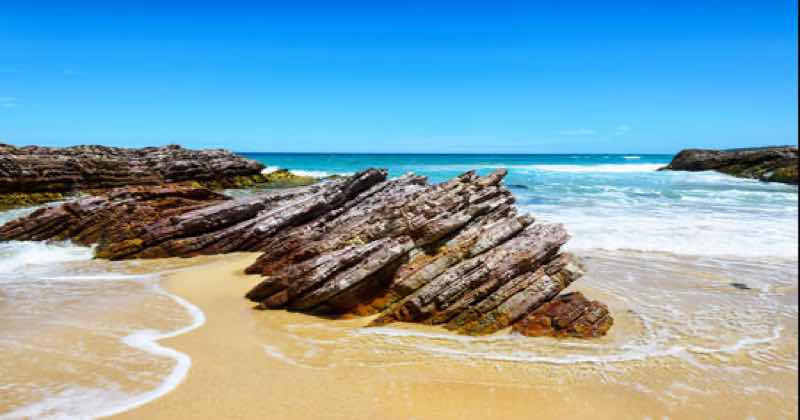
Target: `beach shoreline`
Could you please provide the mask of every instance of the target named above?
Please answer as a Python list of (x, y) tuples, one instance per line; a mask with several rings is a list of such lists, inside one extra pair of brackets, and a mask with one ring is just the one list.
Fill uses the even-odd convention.
[[(161, 283), (166, 290), (196, 305), (205, 315), (207, 323), (182, 335), (158, 341), (161, 345), (189, 355), (192, 363), (186, 378), (165, 396), (113, 418), (297, 418), (346, 418), (379, 416), (386, 418), (564, 418), (590, 417), (599, 419), (626, 418), (706, 418), (711, 415), (723, 418), (788, 418), (798, 413), (791, 405), (774, 405), (797, 391), (791, 374), (774, 375), (768, 380), (761, 380), (765, 387), (779, 386), (778, 396), (761, 393), (762, 403), (738, 400), (722, 375), (705, 383), (707, 390), (691, 389), (693, 369), (680, 359), (658, 357), (615, 363), (534, 363), (444, 355), (405, 346), (410, 339), (419, 348), (432, 343), (445, 346), (453, 340), (469, 350), (507, 339), (504, 331), (482, 341), (454, 336), (439, 328), (404, 324), (392, 325), (391, 331), (372, 331), (362, 328), (371, 318), (326, 320), (307, 315), (282, 311), (256, 311), (242, 296), (258, 279), (242, 272), (258, 254), (234, 254), (166, 276)], [(636, 334), (632, 319), (625, 316), (624, 302), (611, 300), (610, 305), (620, 321), (605, 342), (613, 342), (626, 334)], [(523, 347), (551, 344), (551, 339), (524, 339)], [(676, 393), (683, 404), (675, 404), (653, 393)], [(576, 288), (599, 293), (590, 283)], [(593, 345), (594, 341), (567, 343), (567, 346)]]
[[(190, 301), (205, 313), (206, 322), (198, 328), (175, 337), (159, 340), (159, 344), (191, 356), (191, 368), (182, 382), (162, 397), (112, 417), (118, 419), (150, 418), (161, 419), (261, 418), (266, 417), (279, 419), (380, 417), (385, 418), (529, 418), (531, 401), (538, 402), (536, 411), (541, 414), (580, 416), (592, 414), (598, 408), (581, 405), (560, 408), (546, 402), (551, 397), (530, 395), (525, 388), (478, 380), (469, 384), (469, 375), (455, 375), (450, 383), (441, 379), (427, 382), (416, 379), (400, 385), (386, 375), (385, 371), (374, 366), (313, 366), (300, 364), (276, 351), (271, 352), (259, 341), (263, 336), (263, 318), (275, 315), (296, 322), (320, 322), (313, 316), (282, 311), (253, 311), (251, 303), (241, 297), (258, 278), (242, 274), (244, 267), (252, 263), (258, 254), (235, 254), (211, 266), (204, 264), (195, 269), (167, 275), (162, 282), (166, 290)], [(614, 418), (615, 390), (609, 387), (598, 391), (596, 403), (605, 405), (605, 414), (594, 418)], [(392, 366), (389, 360), (386, 368), (393, 371), (401, 378), (409, 374), (410, 365)], [(323, 322), (344, 322), (355, 328), (366, 325), (370, 318)], [(439, 328), (407, 326), (413, 330), (423, 330), (435, 334), (451, 334)], [(487, 391), (500, 397), (491, 402), (484, 399)], [(446, 373), (459, 366), (447, 366)], [(435, 392), (438, 398), (429, 398)]]

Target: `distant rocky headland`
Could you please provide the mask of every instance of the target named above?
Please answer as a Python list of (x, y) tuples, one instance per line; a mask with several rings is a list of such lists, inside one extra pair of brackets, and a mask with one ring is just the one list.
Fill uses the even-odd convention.
[[(261, 309), (286, 309), (326, 316), (377, 315), (371, 326), (403, 321), (439, 325), (457, 332), (474, 335), (489, 334), (510, 326), (525, 335), (592, 337), (605, 334), (613, 322), (606, 306), (576, 293), (559, 296), (562, 291), (584, 274), (584, 266), (576, 256), (560, 251), (570, 237), (562, 225), (537, 223), (533, 216), (517, 214), (514, 197), (502, 181), (507, 172), (501, 169), (481, 178), (472, 170), (441, 184), (429, 184), (426, 178), (412, 174), (389, 180), (384, 169), (368, 169), (352, 176), (325, 180), (308, 186), (269, 190), (235, 199), (197, 185), (176, 184), (131, 186), (41, 209), (0, 227), (0, 240), (66, 240), (95, 247), (95, 256), (108, 259), (179, 257), (249, 251), (262, 253), (245, 272), (263, 277), (245, 296)], [(222, 152), (204, 152), (221, 157), (216, 165), (223, 173), (229, 161), (231, 176), (251, 176), (258, 166)], [(162, 150), (168, 154), (181, 149)]]
[(695, 149), (687, 149), (682, 151), (675, 156), (669, 165), (661, 170), (698, 171), (712, 170), (738, 177), (756, 179), (763, 181), (798, 184), (798, 148), (794, 146), (780, 146), (778, 147), (769, 147), (723, 150)]
[(66, 195), (79, 192), (94, 193), (116, 187), (135, 185), (156, 185), (178, 182), (189, 182), (215, 189), (245, 187), (272, 182), (282, 185), (301, 185), (316, 182), (314, 178), (294, 176), (284, 170), (262, 175), (263, 164), (222, 149), (204, 150), (191, 150), (175, 145), (161, 147), (129, 148), (88, 145), (59, 148), (35, 146), (17, 147), (0, 143), (0, 206), (12, 206), (32, 204), (63, 199)]

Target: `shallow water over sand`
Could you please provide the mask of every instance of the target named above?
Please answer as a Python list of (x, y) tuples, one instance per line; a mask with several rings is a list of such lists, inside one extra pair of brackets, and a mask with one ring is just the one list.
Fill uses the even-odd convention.
[[(199, 261), (179, 260), (112, 262), (91, 259), (91, 249), (66, 243), (12, 242), (0, 244), (0, 379), (0, 418), (83, 417), (109, 413), (147, 401), (172, 388), (180, 380), (174, 375), (188, 369), (190, 364), (184, 355), (152, 345), (154, 338), (197, 325), (199, 311), (192, 312), (193, 307), (160, 287), (160, 274), (198, 265)], [(24, 214), (29, 209), (3, 213), (4, 218)]]

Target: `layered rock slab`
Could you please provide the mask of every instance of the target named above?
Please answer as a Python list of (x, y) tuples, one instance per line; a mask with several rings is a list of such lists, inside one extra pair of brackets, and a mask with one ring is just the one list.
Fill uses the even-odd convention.
[[(575, 256), (560, 251), (570, 237), (561, 224), (538, 224), (531, 215), (517, 215), (513, 196), (503, 184), (504, 169), (482, 177), (471, 171), (446, 182), (432, 185), (425, 178), (411, 174), (389, 180), (385, 170), (369, 169), (346, 178), (324, 181), (311, 186), (274, 190), (234, 199), (189, 185), (121, 188), (108, 193), (44, 209), (0, 227), (0, 240), (72, 239), (83, 244), (96, 244), (96, 256), (111, 259), (148, 258), (255, 251), (263, 253), (246, 272), (264, 277), (246, 296), (262, 309), (285, 309), (332, 316), (379, 314), (370, 325), (384, 325), (391, 322), (413, 322), (440, 325), (463, 334), (489, 334), (515, 324), (549, 302), (584, 273), (583, 265)], [(601, 329), (592, 329), (588, 335), (598, 335)]]
[(701, 171), (712, 170), (738, 177), (756, 179), (763, 181), (798, 184), (798, 148), (794, 146), (785, 146), (781, 147), (772, 147), (726, 150), (692, 149), (683, 150), (676, 155), (668, 166), (661, 170), (692, 171)]
[(123, 238), (145, 235), (149, 232), (147, 228), (156, 224), (163, 220), (171, 220), (184, 213), (229, 201), (229, 197), (211, 191), (205, 188), (200, 188), (189, 185), (174, 184), (162, 186), (140, 186), (115, 189), (103, 195), (89, 197), (69, 202), (56, 206), (39, 208), (26, 217), (10, 221), (0, 228), (0, 240), (70, 240), (83, 245), (115, 243)]
[[(0, 143), (0, 204), (10, 205), (40, 202), (60, 199), (66, 194), (82, 191), (89, 192), (133, 185), (158, 185), (169, 183), (192, 181), (211, 188), (248, 187), (270, 180), (261, 175), (264, 166), (258, 162), (221, 149), (191, 150), (174, 145), (162, 147), (128, 148), (88, 145), (59, 148), (35, 146), (16, 147)], [(267, 176), (283, 182), (287, 177), (285, 173), (268, 174)], [(313, 180), (301, 179), (307, 184)], [(299, 182), (293, 177), (291, 182)]]
[[(107, 193), (37, 210), (28, 216), (8, 223), (0, 228), (0, 240), (20, 240), (71, 239), (83, 244), (97, 243), (96, 256), (114, 260), (136, 258), (182, 257), (240, 251), (257, 251), (260, 241), (283, 229), (311, 220), (346, 202), (364, 189), (385, 177), (385, 171), (364, 171), (355, 177), (325, 182), (304, 187), (271, 190), (243, 198), (235, 199), (189, 184), (171, 184), (164, 186), (142, 186), (113, 189)], [(193, 201), (185, 201), (186, 196), (193, 197)]]

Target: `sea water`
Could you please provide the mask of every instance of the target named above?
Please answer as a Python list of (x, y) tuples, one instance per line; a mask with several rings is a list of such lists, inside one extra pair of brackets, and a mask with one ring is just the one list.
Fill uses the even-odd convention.
[[(521, 363), (533, 370), (557, 366), (591, 365), (600, 379), (640, 390), (654, 386), (655, 376), (642, 374), (668, 361), (684, 375), (676, 389), (659, 396), (676, 405), (709, 381), (738, 381), (744, 384), (730, 398), (754, 398), (770, 405), (789, 397), (785, 389), (762, 376), (768, 371), (796, 379), (798, 187), (746, 180), (711, 172), (656, 171), (670, 160), (668, 155), (439, 155), (247, 154), (271, 168), (278, 167), (313, 176), (345, 175), (370, 167), (388, 168), (390, 177), (413, 171), (437, 183), (474, 168), (481, 175), (503, 167), (509, 171), (505, 181), (514, 194), (520, 211), (533, 213), (539, 221), (564, 223), (572, 237), (567, 247), (585, 258), (590, 271), (574, 288), (609, 304), (617, 322), (607, 337), (591, 341), (533, 339), (504, 335), (468, 339), (430, 328), (394, 326), (360, 330), (358, 320), (338, 322), (299, 318), (297, 314), (269, 317), (271, 335), (262, 343), (265, 356), (278, 359), (298, 368), (323, 369), (331, 363), (380, 368), (388, 363), (413, 364), (440, 358), (471, 364)], [(179, 334), (202, 325), (204, 315), (190, 303), (160, 288), (159, 274), (192, 265), (192, 259), (176, 260), (111, 262), (92, 259), (91, 249), (64, 242), (0, 242), (0, 412), (0, 418), (37, 417), (81, 417), (107, 415), (146, 403), (176, 387), (191, 368), (190, 356), (159, 345), (157, 339)], [(29, 212), (33, 208), (0, 212), (0, 224)], [(349, 348), (368, 348), (369, 352), (346, 353)], [(509, 377), (508, 381), (519, 384), (525, 378)], [(733, 282), (747, 285), (745, 290), (731, 286)]]
[(299, 174), (321, 176), (349, 174), (369, 167), (388, 168), (390, 177), (412, 172), (427, 176), (431, 182), (439, 182), (474, 168), (482, 175), (501, 167), (509, 170), (505, 181), (516, 197), (519, 210), (534, 214), (541, 221), (564, 223), (573, 237), (567, 246), (572, 249), (624, 249), (694, 255), (797, 258), (798, 250), (798, 190), (796, 186), (742, 179), (713, 172), (677, 172), (656, 170), (670, 163), (671, 155), (365, 155), (343, 154), (245, 154), (271, 167), (287, 168)]

